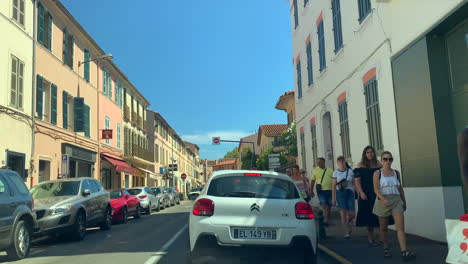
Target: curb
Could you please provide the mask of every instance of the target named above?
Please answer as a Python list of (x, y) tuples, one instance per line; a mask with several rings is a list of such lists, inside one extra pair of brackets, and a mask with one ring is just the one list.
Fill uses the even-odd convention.
[(331, 250), (323, 245), (319, 243), (317, 244), (317, 248), (323, 252), (327, 255), (335, 260), (339, 263), (346, 264), (351, 264), (353, 263), (335, 252)]

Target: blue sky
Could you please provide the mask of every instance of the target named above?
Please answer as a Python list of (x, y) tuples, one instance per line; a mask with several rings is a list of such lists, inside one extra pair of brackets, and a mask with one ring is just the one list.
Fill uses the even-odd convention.
[(286, 113), (274, 108), (277, 98), (286, 91), (293, 89), (292, 54), (289, 3), (283, 0), (153, 0), (149, 1), (107, 0), (62, 0), (62, 2), (105, 51), (113, 54), (115, 63), (121, 68), (133, 83), (151, 103), (150, 108), (161, 113), (183, 139), (199, 145), (201, 158), (215, 159), (220, 158), (236, 144), (224, 143), (218, 146), (211, 145), (211, 136), (219, 136), (223, 139), (237, 140), (257, 130), (260, 124), (275, 124), (286, 123)]

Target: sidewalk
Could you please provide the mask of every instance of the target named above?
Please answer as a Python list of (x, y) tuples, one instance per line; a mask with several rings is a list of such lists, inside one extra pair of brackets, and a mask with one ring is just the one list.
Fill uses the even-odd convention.
[[(331, 221), (331, 225), (326, 229), (327, 233), (327, 239), (319, 241), (320, 248), (343, 263), (347, 264), (351, 263), (356, 264), (373, 264), (377, 263), (382, 264), (401, 263), (402, 261), (395, 231), (389, 229), (388, 238), (389, 238), (390, 248), (393, 257), (389, 259), (383, 258), (383, 249), (381, 246), (377, 247), (369, 247), (367, 239), (367, 233), (365, 228), (358, 227), (354, 227), (351, 235), (351, 239), (347, 240), (343, 239), (344, 233), (341, 227), (339, 212), (336, 208), (332, 210)], [(437, 242), (413, 235), (407, 235), (407, 241), (408, 249), (415, 251), (417, 255), (416, 259), (408, 263), (427, 264), (440, 264), (444, 263), (448, 252), (447, 246)], [(374, 234), (378, 235), (378, 229), (376, 229)], [(348, 261), (339, 258), (341, 257)], [(314, 212), (316, 208), (314, 205)]]

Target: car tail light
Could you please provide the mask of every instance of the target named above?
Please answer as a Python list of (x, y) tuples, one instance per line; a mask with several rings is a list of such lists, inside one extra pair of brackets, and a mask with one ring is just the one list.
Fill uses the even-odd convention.
[(295, 210), (296, 218), (299, 219), (313, 219), (314, 217), (314, 216), (311, 205), (305, 202), (297, 202), (295, 206)]
[(262, 176), (262, 174), (260, 173), (244, 173), (244, 176), (254, 176), (255, 177)]
[(201, 216), (212, 216), (214, 213), (214, 203), (212, 200), (203, 198), (204, 199), (200, 199), (194, 204), (193, 211), (192, 211), (194, 215)]
[(138, 198), (143, 199), (147, 198), (147, 195), (140, 195), (142, 196), (138, 196)]

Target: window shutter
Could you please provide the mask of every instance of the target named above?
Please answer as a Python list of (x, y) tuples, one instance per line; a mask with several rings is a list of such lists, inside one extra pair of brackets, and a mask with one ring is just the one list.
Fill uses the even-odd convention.
[(110, 74), (108, 74), (108, 96), (111, 100), (112, 98), (112, 76), (111, 78)]
[(103, 80), (103, 91), (104, 95), (107, 95), (107, 73), (105, 69), (102, 70)]
[(38, 7), (38, 42), (42, 44), (44, 44), (44, 7), (39, 2)]
[(68, 35), (67, 30), (68, 29), (64, 28), (63, 33), (63, 63), (67, 64), (68, 58)]
[(74, 38), (73, 36), (69, 34), (69, 46), (68, 50), (69, 60), (68, 59), (69, 64), (68, 64), (73, 70), (74, 68)]
[(84, 118), (83, 116), (84, 126), (84, 135), (89, 138), (90, 136), (90, 106), (85, 104), (83, 110)]
[(52, 17), (49, 12), (47, 15), (48, 20), (47, 21), (47, 26), (48, 30), (47, 31), (47, 47), (50, 51), (51, 50), (52, 34)]
[(55, 84), (51, 84), (51, 119), (50, 119), (52, 124), (56, 125), (57, 123), (57, 87)]
[(74, 131), (77, 132), (84, 132), (84, 98), (82, 97), (75, 97), (74, 99), (73, 97), (74, 117)]
[(90, 60), (90, 55), (89, 50), (85, 49), (84, 52), (84, 62), (85, 60), (84, 67), (84, 79), (89, 82), (90, 80), (90, 66), (88, 61)]
[(64, 129), (68, 129), (68, 93), (65, 91), (63, 91), (62, 96), (62, 103), (63, 121), (63, 127)]
[(41, 75), (37, 75), (36, 92), (36, 110), (38, 118), (41, 119), (43, 118), (43, 79)]

